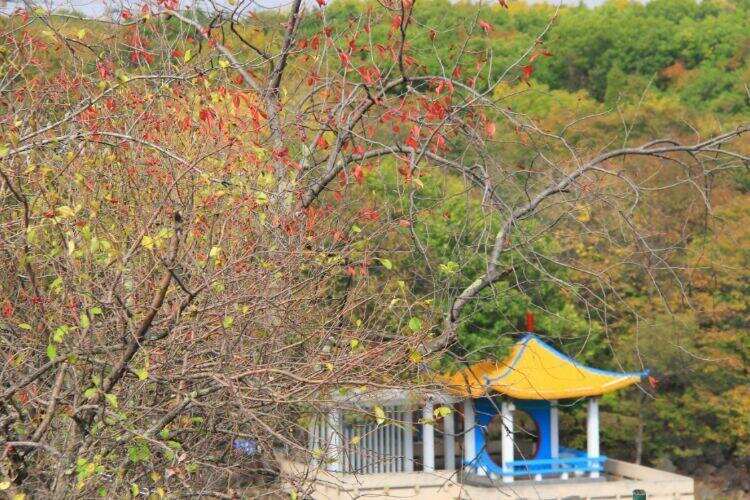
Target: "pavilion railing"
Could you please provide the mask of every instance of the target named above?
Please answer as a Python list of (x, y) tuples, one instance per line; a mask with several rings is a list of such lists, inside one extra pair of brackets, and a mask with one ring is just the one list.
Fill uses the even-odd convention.
[(511, 470), (503, 471), (502, 474), (516, 477), (523, 476), (533, 476), (537, 475), (546, 476), (559, 476), (565, 474), (579, 475), (592, 472), (602, 472), (604, 469), (604, 462), (608, 459), (604, 456), (596, 457), (577, 456), (575, 457), (563, 458), (541, 459), (519, 460), (508, 462), (507, 465)]

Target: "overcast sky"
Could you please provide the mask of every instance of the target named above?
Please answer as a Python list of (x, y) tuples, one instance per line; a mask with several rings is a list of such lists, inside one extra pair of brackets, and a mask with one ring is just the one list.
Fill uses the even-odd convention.
[[(99, 16), (104, 14), (108, 8), (118, 10), (128, 8), (135, 11), (142, 2), (127, 0), (110, 0), (106, 1), (90, 0), (36, 0), (33, 4), (53, 8), (65, 8), (72, 9), (90, 16)], [(253, 1), (245, 0), (241, 3), (249, 6), (252, 5), (257, 9), (282, 8), (290, 4), (292, 0), (257, 0)], [(187, 5), (208, 5), (213, 4), (227, 7), (227, 0), (182, 0), (179, 4), (183, 7)], [(20, 0), (6, 0), (7, 4), (3, 10), (7, 12), (12, 11), (16, 8), (24, 6), (24, 2)], [(557, 3), (577, 5), (580, 0), (549, 0), (549, 3)], [(598, 5), (603, 0), (582, 0), (586, 5)], [(532, 3), (545, 0), (526, 0)], [(313, 0), (305, 0), (313, 4)], [(1, 6), (4, 0), (0, 0)]]

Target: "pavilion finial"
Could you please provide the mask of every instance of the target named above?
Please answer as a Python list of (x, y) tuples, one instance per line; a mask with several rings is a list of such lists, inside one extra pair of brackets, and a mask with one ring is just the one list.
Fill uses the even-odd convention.
[(526, 329), (527, 332), (532, 333), (534, 332), (534, 316), (532, 312), (530, 311), (526, 311), (525, 317)]

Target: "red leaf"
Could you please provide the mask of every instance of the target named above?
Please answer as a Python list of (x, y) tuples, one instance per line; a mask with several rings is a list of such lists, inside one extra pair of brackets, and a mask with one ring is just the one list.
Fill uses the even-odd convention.
[(496, 132), (496, 126), (494, 122), (487, 122), (485, 125), (485, 131), (488, 137), (493, 138)]
[(653, 390), (657, 388), (659, 382), (656, 378), (652, 376), (648, 376), (648, 381)]
[(455, 78), (457, 79), (461, 77), (461, 68), (458, 66), (456, 66), (452, 73), (453, 78)]
[(507, 0), (498, 0), (499, 4), (503, 7), (507, 9), (509, 8), (509, 4), (508, 4)]
[(362, 165), (356, 165), (353, 170), (353, 174), (358, 184), (362, 184), (364, 176), (364, 172), (361, 166)]
[(199, 117), (201, 121), (207, 122), (211, 122), (215, 116), (214, 112), (211, 109), (207, 108), (202, 108), (199, 113)]
[(14, 309), (12, 305), (9, 301), (5, 301), (2, 308), (2, 313), (3, 317), (8, 318), (12, 316), (14, 311)]
[(485, 33), (488, 33), (492, 31), (492, 25), (485, 21), (481, 20), (478, 23), (478, 24), (482, 30), (483, 29)]
[(341, 62), (343, 66), (347, 67), (350, 66), (350, 58), (348, 54), (342, 51), (343, 52), (339, 52), (339, 57)]
[(326, 0), (316, 0), (317, 3), (321, 8), (325, 6), (326, 4)]
[(363, 209), (360, 213), (361, 217), (366, 220), (371, 221), (375, 221), (379, 220), (380, 215), (378, 211), (373, 209)]
[(395, 30), (400, 28), (402, 23), (402, 17), (397, 15), (392, 18), (391, 25), (391, 29)]
[(532, 75), (534, 70), (532, 65), (528, 65), (524, 66), (521, 68), (524, 79), (528, 80), (531, 76)]

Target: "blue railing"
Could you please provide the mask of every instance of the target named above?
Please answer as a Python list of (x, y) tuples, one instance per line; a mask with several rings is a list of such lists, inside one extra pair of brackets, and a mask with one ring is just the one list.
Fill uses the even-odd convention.
[(503, 470), (500, 464), (496, 464), (484, 450), (471, 462), (464, 462), (465, 466), (481, 470), (488, 474), (499, 476), (558, 476), (575, 474), (579, 475), (592, 472), (602, 472), (607, 458), (603, 456), (592, 458), (587, 457), (586, 452), (569, 448), (560, 448), (560, 458), (519, 460), (508, 463), (510, 470)]
[(503, 472), (503, 475), (521, 476), (538, 475), (560, 475), (564, 473), (584, 473), (604, 470), (604, 462), (608, 459), (602, 456), (597, 458), (580, 457), (562, 458), (542, 459), (520, 460), (509, 462), (508, 465), (512, 470)]

